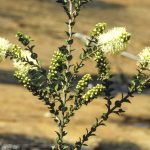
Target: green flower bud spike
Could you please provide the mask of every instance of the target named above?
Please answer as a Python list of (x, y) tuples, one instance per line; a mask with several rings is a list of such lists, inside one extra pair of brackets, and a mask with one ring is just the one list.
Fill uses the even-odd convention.
[(108, 63), (107, 58), (105, 57), (103, 52), (101, 51), (99, 51), (95, 53), (95, 56), (96, 66), (98, 69), (99, 80), (103, 81), (109, 79), (110, 75), (110, 67)]
[(31, 41), (31, 38), (28, 36), (20, 32), (18, 32), (16, 36), (17, 38), (18, 36), (18, 40), (25, 46), (28, 46)]
[(65, 59), (64, 55), (59, 51), (56, 51), (53, 56), (50, 67), (49, 68), (48, 79), (54, 79), (52, 78), (56, 77), (57, 73), (61, 71), (59, 70), (62, 64), (64, 63)]
[(22, 51), (21, 47), (17, 46), (18, 45), (13, 45), (12, 48), (13, 49), (9, 52), (12, 54), (13, 58), (18, 58), (22, 57), (21, 54), (22, 56)]
[(94, 26), (96, 27), (90, 32), (90, 36), (95, 37), (96, 37), (103, 33), (103, 32), (106, 28), (107, 24), (105, 23), (98, 23)]
[(29, 89), (31, 80), (29, 77), (24, 74), (23, 74), (17, 70), (17, 72), (16, 70), (14, 75), (20, 82), (21, 83), (22, 83), (24, 87), (28, 87)]
[(88, 85), (89, 81), (93, 80), (92, 79), (91, 75), (89, 74), (85, 74), (87, 75), (84, 75), (80, 81), (78, 83), (76, 87), (76, 90), (79, 92), (85, 91), (84, 90)]
[(97, 97), (105, 88), (102, 84), (97, 84), (97, 85), (88, 91), (86, 91), (88, 92), (84, 94), (82, 98), (87, 102), (89, 102), (93, 99)]

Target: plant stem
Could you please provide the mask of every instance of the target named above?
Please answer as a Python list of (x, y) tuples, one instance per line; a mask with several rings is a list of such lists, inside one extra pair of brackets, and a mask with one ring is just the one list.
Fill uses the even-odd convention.
[[(60, 137), (58, 137), (59, 139), (58, 146), (58, 150), (63, 150), (65, 146), (63, 145), (67, 145), (64, 142), (64, 137), (67, 133), (64, 131), (65, 125), (65, 117), (66, 107), (67, 109), (66, 105), (67, 95), (68, 92), (67, 92), (69, 84), (68, 85), (68, 80), (69, 80), (67, 76), (65, 76), (64, 81), (65, 79), (65, 84), (64, 88), (62, 92), (63, 96), (62, 95), (61, 109), (62, 107), (61, 112), (62, 112), (60, 118), (60, 120), (59, 125), (58, 123)], [(67, 55), (70, 56), (71, 54), (71, 47), (73, 42), (72, 35), (72, 30), (74, 25), (73, 23), (75, 19), (73, 15), (73, 7), (72, 0), (68, 0), (68, 12), (69, 14), (68, 19), (69, 17), (68, 22), (68, 32), (67, 36), (68, 36), (66, 48), (67, 48)], [(66, 67), (65, 73), (68, 74), (66, 73), (70, 72), (69, 60), (67, 60), (66, 63), (67, 69)]]
[[(87, 131), (82, 137), (81, 139), (80, 137), (80, 140), (76, 142), (74, 146), (74, 150), (77, 149), (77, 150), (81, 150), (82, 147), (85, 143), (90, 137), (96, 135), (94, 134), (99, 126), (105, 125), (105, 123), (109, 118), (109, 116), (113, 113), (120, 115), (118, 114), (125, 112), (121, 107), (124, 102), (129, 103), (131, 102), (127, 99), (130, 97), (133, 97), (133, 94), (138, 91), (137, 90), (136, 88), (139, 86), (136, 84), (135, 84), (130, 92), (130, 90), (129, 90), (126, 96), (121, 95), (123, 96), (122, 97), (120, 100), (116, 100), (114, 105), (115, 106), (111, 107), (111, 103), (108, 102), (106, 106), (107, 106), (107, 112), (103, 114), (100, 118), (101, 119), (96, 119), (96, 121), (91, 127), (89, 131), (87, 129)], [(148, 82), (149, 84), (150, 79), (149, 77), (141, 84), (138, 84), (143, 86), (144, 87)], [(138, 75), (137, 73), (137, 78), (141, 73), (141, 71)], [(107, 100), (110, 101), (109, 97)], [(118, 108), (119, 108), (119, 110), (115, 110)]]
[[(110, 115), (111, 114), (115, 112), (113, 111), (117, 108), (119, 108), (115, 105), (110, 109), (108, 109), (106, 113), (99, 118), (101, 119), (96, 119), (96, 121), (91, 127), (89, 131), (87, 129), (87, 131), (82, 137), (81, 139), (80, 137), (80, 140), (76, 142), (74, 146), (74, 150), (77, 149), (77, 150), (81, 150), (82, 146), (84, 145), (87, 140), (88, 142), (88, 140), (91, 136), (95, 136), (95, 134), (94, 134), (99, 126), (105, 125), (105, 123), (108, 119)], [(119, 101), (122, 105), (123, 102), (126, 102), (126, 98), (127, 99), (135, 92), (131, 92), (129, 93), (123, 98)]]

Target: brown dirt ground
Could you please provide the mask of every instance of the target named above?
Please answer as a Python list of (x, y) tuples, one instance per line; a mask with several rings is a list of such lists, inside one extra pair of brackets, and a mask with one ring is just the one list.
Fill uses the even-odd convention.
[[(35, 41), (36, 47), (36, 52), (38, 53), (43, 66), (48, 66), (49, 62), (54, 50), (64, 42), (62, 42), (65, 38), (64, 32), (65, 26), (64, 22), (65, 16), (62, 12), (62, 8), (53, 1), (43, 0), (0, 0), (0, 36), (5, 37), (11, 41), (16, 43), (16, 39), (14, 37), (16, 31), (22, 31), (30, 35)], [(132, 40), (129, 46), (128, 51), (136, 55), (143, 47), (150, 45), (150, 33), (149, 29), (150, 25), (150, 15), (149, 10), (150, 4), (150, 0), (127, 0), (123, 1), (117, 0), (108, 0), (102, 1), (98, 0), (85, 7), (82, 12), (75, 29), (76, 31), (88, 34), (89, 30), (98, 22), (107, 22), (110, 28), (114, 26), (126, 26), (128, 30), (132, 33)], [(5, 84), (0, 83), (0, 88), (0, 134), (21, 134), (29, 136), (36, 136), (45, 138), (54, 139), (55, 135), (54, 130), (56, 130), (55, 125), (48, 114), (48, 111), (43, 104), (34, 97), (23, 88), (17, 85)], [(121, 142), (130, 142), (140, 146), (143, 149), (150, 150), (150, 128), (148, 127), (133, 126), (133, 124), (121, 123), (125, 120), (124, 116), (120, 117), (112, 116), (106, 127), (103, 127), (97, 131), (97, 137), (91, 138), (88, 144), (92, 147), (103, 141), (108, 141), (120, 143)], [(90, 126), (94, 119), (92, 119), (104, 111), (105, 107), (102, 101), (95, 100), (91, 105), (80, 110), (67, 128), (70, 132), (66, 139), (69, 142), (74, 142), (84, 131), (83, 129)], [(141, 118), (146, 120), (150, 120), (150, 107), (149, 103), (150, 99), (149, 95), (138, 95), (133, 101), (133, 105), (124, 106), (127, 111), (126, 115), (132, 118)], [(136, 69), (136, 63), (120, 56), (116, 56), (114, 57), (110, 57), (110, 60), (113, 65), (113, 71), (121, 71), (132, 75)], [(75, 45), (78, 50), (74, 52), (76, 56), (73, 62), (79, 61), (78, 56), (82, 49), (82, 44), (79, 40), (75, 40)], [(82, 73), (89, 72), (95, 74), (94, 65), (90, 60), (82, 71)], [(11, 70), (12, 68), (10, 61), (5, 61), (0, 64), (0, 69), (5, 70)], [(125, 150), (121, 146), (119, 150)]]

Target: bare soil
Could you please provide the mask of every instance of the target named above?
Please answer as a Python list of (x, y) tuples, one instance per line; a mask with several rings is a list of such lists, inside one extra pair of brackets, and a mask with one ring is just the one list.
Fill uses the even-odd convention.
[[(54, 140), (56, 127), (48, 112), (48, 111), (44, 104), (35, 97), (25, 89), (14, 82), (12, 82), (12, 74), (13, 67), (10, 61), (8, 60), (0, 64), (0, 133), (0, 144), (9, 143), (17, 143), (17, 141), (26, 143), (35, 142), (38, 137), (43, 141), (51, 140), (50, 142)], [(12, 42), (16, 43), (15, 35), (17, 31), (21, 31), (31, 36), (35, 40), (36, 48), (35, 50), (38, 54), (43, 66), (48, 67), (51, 56), (58, 46), (62, 45), (65, 38), (64, 29), (66, 29), (64, 22), (66, 16), (62, 13), (63, 9), (55, 1), (49, 0), (0, 0), (0, 36), (5, 37)], [(127, 0), (123, 1), (117, 0), (98, 0), (86, 6), (81, 12), (81, 16), (77, 19), (78, 23), (76, 24), (75, 31), (87, 34), (97, 22), (107, 22), (109, 28), (116, 26), (125, 26), (132, 34), (132, 39), (128, 49), (129, 53), (138, 54), (143, 47), (150, 45), (150, 12), (150, 0)], [(125, 105), (126, 114), (120, 117), (112, 116), (108, 122), (106, 127), (101, 127), (97, 132), (97, 137), (93, 137), (88, 143), (91, 149), (102, 150), (150, 150), (150, 95), (136, 95), (131, 104)], [(66, 136), (66, 140), (69, 144), (75, 142), (82, 134), (93, 122), (95, 117), (100, 116), (105, 110), (104, 102), (101, 98), (96, 100), (89, 106), (83, 108), (77, 113), (67, 128), (70, 133)], [(110, 60), (113, 66), (113, 72), (122, 72), (131, 75), (136, 71), (136, 62), (120, 56), (111, 56)], [(77, 39), (75, 42), (75, 47), (77, 48), (73, 62), (77, 62), (79, 60), (78, 56), (82, 50), (82, 43)], [(94, 64), (90, 60), (82, 71), (82, 73), (90, 73), (95, 74)], [(13, 141), (16, 137), (17, 140)]]

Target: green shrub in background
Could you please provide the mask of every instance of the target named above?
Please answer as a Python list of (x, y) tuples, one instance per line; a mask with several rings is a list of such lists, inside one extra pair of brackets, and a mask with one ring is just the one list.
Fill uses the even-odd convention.
[[(76, 49), (72, 49), (72, 45), (74, 41), (75, 32), (72, 30), (75, 25), (77, 16), (79, 15), (81, 7), (90, 1), (88, 0), (66, 0), (64, 1), (60, 0), (56, 2), (61, 4), (68, 18), (66, 24), (69, 30), (65, 31), (67, 37), (64, 44), (57, 49), (54, 53), (48, 71), (41, 67), (37, 54), (33, 50), (34, 46), (30, 37), (22, 33), (17, 33), (18, 40), (23, 44), (24, 48), (22, 48), (17, 45), (11, 43), (4, 38), (0, 38), (0, 60), (2, 61), (7, 58), (10, 58), (13, 62), (15, 69), (14, 75), (18, 79), (20, 83), (41, 100), (45, 103), (58, 127), (56, 143), (51, 149), (56, 150), (80, 150), (82, 146), (86, 146), (86, 141), (88, 141), (91, 136), (95, 136), (95, 133), (98, 127), (103, 126), (110, 116), (110, 115), (114, 113), (118, 115), (125, 112), (122, 107), (123, 103), (130, 103), (130, 98), (133, 97), (134, 93), (141, 92), (150, 84), (150, 78), (148, 74), (150, 71), (150, 48), (148, 47), (142, 50), (142, 52), (138, 55), (137, 68), (137, 72), (128, 87), (128, 92), (125, 94), (121, 93), (121, 98), (116, 100), (112, 93), (113, 89), (112, 86), (113, 82), (111, 80), (112, 76), (111, 71), (111, 66), (107, 58), (107, 54), (115, 55), (119, 54), (126, 49), (130, 39), (131, 34), (127, 32), (125, 28), (121, 27), (116, 27), (110, 30), (106, 31), (106, 23), (99, 23), (90, 31), (88, 40), (80, 56), (80, 62), (75, 64), (71, 63), (73, 58), (72, 52)], [(86, 130), (85, 134), (81, 137), (74, 144), (70, 145), (63, 140), (67, 134), (65, 128), (75, 114), (82, 106), (87, 105), (100, 95), (103, 96), (106, 103), (106, 111), (102, 115), (95, 119), (95, 121), (90, 128)], [(95, 61), (97, 72), (97, 84), (90, 88), (88, 86), (90, 81), (94, 80), (90, 74), (86, 74), (75, 84), (76, 79), (80, 70), (88, 59)]]

